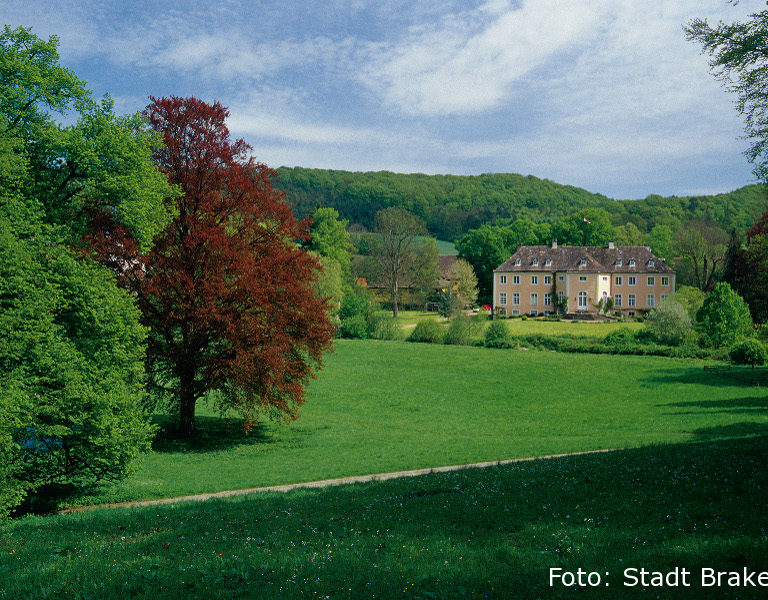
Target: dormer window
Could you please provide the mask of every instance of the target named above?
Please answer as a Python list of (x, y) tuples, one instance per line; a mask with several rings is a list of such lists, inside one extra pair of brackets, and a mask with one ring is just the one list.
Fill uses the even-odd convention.
[(622, 260), (621, 258), (617, 258), (614, 263), (615, 266), (622, 266)]
[(648, 266), (651, 267), (655, 266), (654, 265), (654, 260), (652, 259), (651, 258), (648, 262)]
[(545, 266), (551, 266), (551, 259), (549, 258), (548, 257), (545, 261)]
[(538, 266), (539, 262), (538, 258), (534, 258), (532, 262), (533, 267), (534, 266)]
[(634, 259), (630, 259), (628, 262), (628, 264), (630, 267), (634, 267), (635, 265), (635, 261)]
[(516, 266), (520, 266), (521, 264), (521, 260), (520, 258), (516, 258), (514, 264)]
[(581, 258), (579, 261), (579, 266), (586, 266), (587, 263), (586, 258)]

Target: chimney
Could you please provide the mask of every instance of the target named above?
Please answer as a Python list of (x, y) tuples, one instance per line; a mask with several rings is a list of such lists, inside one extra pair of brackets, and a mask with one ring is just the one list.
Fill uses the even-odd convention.
[(608, 247), (609, 249), (613, 249), (615, 248), (614, 244), (615, 243), (611, 241), (610, 243), (609, 241)]
[(552, 247), (553, 249), (557, 249), (557, 241), (556, 239), (552, 241)]

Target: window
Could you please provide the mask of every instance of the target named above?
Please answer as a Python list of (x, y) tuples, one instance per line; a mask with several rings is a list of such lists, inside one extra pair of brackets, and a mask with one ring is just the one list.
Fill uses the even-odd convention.
[(538, 315), (538, 311), (536, 310), (530, 310), (530, 315), (532, 316), (536, 316)]
[(628, 306), (631, 307), (635, 307), (636, 305), (636, 299), (634, 294), (630, 294), (629, 296), (628, 294)]
[(620, 294), (615, 294), (614, 297), (614, 306), (617, 307), (621, 307), (622, 305), (622, 295)]
[(563, 290), (559, 290), (558, 293), (558, 299), (561, 301), (565, 294)]
[(496, 310), (496, 315), (502, 317), (506, 316), (507, 312), (506, 313), (506, 308), (501, 307), (497, 307)]
[(588, 300), (587, 292), (582, 291), (578, 293), (577, 301), (578, 299), (578, 305), (577, 303), (578, 310), (587, 310), (587, 298)]
[(513, 309), (511, 312), (512, 315), (516, 316), (520, 314), (520, 311), (516, 309)]
[(622, 277), (620, 276), (616, 276), (615, 279), (615, 285), (622, 285)]
[(579, 276), (579, 281), (581, 281), (583, 282), (588, 280), (588, 277), (586, 275), (583, 275)]
[(520, 303), (520, 294), (518, 293), (513, 293), (512, 304), (515, 305), (519, 305)]
[(530, 305), (533, 306), (537, 306), (538, 304), (538, 294), (533, 292), (530, 296)]
[(630, 259), (628, 262), (628, 264), (630, 267), (634, 267), (635, 265), (635, 261), (634, 259)]
[(538, 258), (534, 258), (532, 262), (533, 267), (534, 266), (538, 266), (539, 262)]
[(667, 276), (662, 276), (661, 279), (661, 285), (664, 286), (669, 286), (669, 277)]
[(544, 296), (544, 305), (547, 306), (552, 306), (553, 302), (553, 298), (551, 293), (546, 293)]
[(655, 266), (654, 265), (654, 260), (652, 259), (651, 258), (648, 262), (648, 266), (651, 267)]
[(622, 260), (621, 258), (617, 258), (614, 263), (617, 266), (621, 266), (622, 264)]
[(558, 275), (558, 281), (564, 281), (564, 275)]
[(602, 276), (602, 280), (606, 282), (608, 281), (608, 276)]
[(630, 311), (627, 313), (629, 317), (635, 317), (636, 315), (635, 311)]
[(631, 286), (635, 286), (636, 284), (636, 277), (634, 276), (629, 276), (628, 279), (628, 285)]
[(520, 282), (520, 276), (518, 275), (514, 275), (512, 281), (513, 284), (519, 284)]
[(501, 292), (500, 294), (499, 292), (499, 305), (506, 305), (507, 301), (507, 295), (505, 292)]
[(506, 284), (507, 282), (507, 276), (505, 275), (499, 275), (499, 284)]
[(547, 285), (551, 285), (552, 283), (552, 277), (551, 275), (548, 275), (544, 276), (544, 284)]
[(516, 258), (514, 263), (516, 267), (521, 265), (521, 260), (520, 258)]
[(579, 266), (586, 266), (587, 262), (585, 258), (581, 258), (579, 262)]
[(661, 294), (660, 297), (660, 303), (663, 303), (667, 296), (666, 294)]
[(531, 284), (533, 285), (537, 285), (538, 283), (538, 276), (536, 275), (532, 275), (531, 278)]
[(647, 295), (647, 299), (646, 306), (649, 308), (653, 308), (655, 305), (655, 297), (652, 293)]
[(647, 279), (647, 285), (650, 286), (654, 286), (655, 284), (655, 277), (653, 276), (648, 276)]
[(546, 258), (545, 262), (545, 266), (551, 266), (551, 260), (550, 258)]

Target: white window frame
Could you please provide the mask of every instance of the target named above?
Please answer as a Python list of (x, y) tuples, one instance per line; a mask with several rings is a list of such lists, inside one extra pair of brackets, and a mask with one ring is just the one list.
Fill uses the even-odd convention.
[(512, 284), (515, 285), (519, 285), (520, 281), (520, 276), (518, 275), (513, 275), (512, 280)]
[(584, 291), (579, 291), (577, 297), (577, 310), (587, 310), (588, 306), (588, 294)]
[(579, 277), (579, 281), (581, 282), (585, 282), (588, 281), (588, 276), (586, 275), (580, 275)]
[(614, 294), (614, 306), (618, 308), (622, 306), (622, 294)]
[(622, 285), (622, 276), (616, 276), (615, 279), (615, 285), (619, 286)]
[(664, 286), (669, 286), (669, 276), (662, 276), (661, 279), (661, 285)]
[(558, 275), (558, 281), (564, 281), (564, 275)]
[(545, 275), (544, 278), (544, 284), (547, 285), (551, 285), (552, 283), (552, 276), (550, 275)]
[(544, 306), (552, 306), (553, 304), (553, 298), (551, 293), (545, 293), (544, 296)]
[(507, 293), (505, 292), (500, 292), (499, 295), (499, 305), (504, 306), (506, 305), (507, 301)]
[(628, 286), (636, 286), (636, 277), (634, 276), (628, 276)]
[(628, 297), (628, 302), (627, 306), (630, 307), (635, 307), (636, 305), (636, 298), (635, 294), (629, 294)]
[(649, 308), (654, 308), (655, 306), (655, 295), (653, 294), (647, 294), (646, 301), (646, 307)]
[(538, 285), (538, 275), (531, 275), (531, 285)]
[(499, 278), (498, 283), (502, 285), (507, 283), (507, 276), (505, 275), (499, 275)]
[(647, 279), (647, 285), (650, 286), (655, 286), (655, 276), (648, 276)]
[(512, 294), (512, 305), (515, 306), (519, 306), (520, 304), (520, 294), (516, 292)]
[(538, 306), (538, 293), (535, 293), (535, 292), (530, 294), (530, 305), (533, 306)]

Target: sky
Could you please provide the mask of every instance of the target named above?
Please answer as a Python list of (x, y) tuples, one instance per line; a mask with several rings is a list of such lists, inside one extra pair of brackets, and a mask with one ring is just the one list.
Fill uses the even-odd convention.
[(293, 166), (369, 171), (469, 174), (512, 172), (544, 178), (620, 199), (726, 192), (755, 181), (744, 152), (743, 121), (734, 106), (734, 97), (714, 79), (698, 46), (685, 40), (683, 25), (698, 16), (711, 22), (739, 20), (764, 7), (762, 2), (743, 0), (735, 5), (723, 0), (355, 0), (293, 1), (199, 0), (133, 1), (0, 0), (0, 14), (7, 25), (31, 27), (39, 37), (59, 36), (61, 63), (74, 71), (98, 97), (109, 92), (120, 114), (143, 110), (151, 96), (192, 96), (224, 104), (230, 109), (229, 129), (252, 145), (254, 157), (272, 167)]

